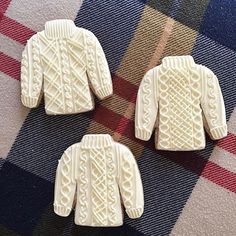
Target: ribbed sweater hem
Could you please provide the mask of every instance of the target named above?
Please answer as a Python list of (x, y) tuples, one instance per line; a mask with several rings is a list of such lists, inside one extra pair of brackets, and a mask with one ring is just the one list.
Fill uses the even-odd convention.
[(135, 218), (139, 218), (143, 213), (143, 208), (136, 208), (134, 209), (127, 209), (126, 212), (130, 218), (134, 219)]
[(142, 140), (146, 141), (150, 139), (151, 135), (151, 132), (143, 129), (137, 128), (135, 128), (135, 137)]
[(113, 90), (112, 85), (107, 85), (103, 87), (97, 90), (96, 89), (96, 93), (99, 98), (100, 99), (104, 99), (112, 95), (113, 94)]
[(224, 126), (221, 126), (211, 129), (210, 132), (212, 136), (213, 139), (217, 140), (227, 136), (227, 125), (222, 125)]
[(37, 107), (38, 99), (33, 97), (23, 96), (21, 96), (21, 100), (24, 106), (28, 107), (29, 108), (33, 108)]
[(54, 211), (57, 215), (65, 217), (69, 215), (71, 211), (71, 208), (58, 205), (54, 205)]

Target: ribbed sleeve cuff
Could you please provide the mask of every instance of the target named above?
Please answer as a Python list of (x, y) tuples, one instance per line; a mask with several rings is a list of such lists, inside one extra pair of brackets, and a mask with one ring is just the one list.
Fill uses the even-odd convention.
[(141, 217), (141, 216), (143, 213), (143, 208), (136, 208), (134, 209), (130, 209), (126, 210), (126, 212), (131, 219), (132, 217), (132, 219)]
[(210, 132), (211, 134), (213, 139), (215, 140), (220, 139), (227, 136), (227, 125), (223, 125), (225, 126), (221, 126), (211, 129)]
[(152, 133), (149, 131), (137, 128), (135, 128), (135, 137), (142, 140), (146, 141), (150, 139)]
[(113, 90), (112, 85), (107, 85), (103, 87), (102, 88), (97, 90), (96, 93), (99, 98), (100, 99), (104, 99), (112, 95), (113, 94)]
[(29, 108), (33, 108), (37, 107), (38, 99), (36, 98), (31, 97), (21, 96), (21, 100), (24, 106), (25, 106)]
[(69, 215), (71, 211), (71, 208), (66, 207), (58, 205), (54, 205), (54, 211), (57, 215), (65, 217)]

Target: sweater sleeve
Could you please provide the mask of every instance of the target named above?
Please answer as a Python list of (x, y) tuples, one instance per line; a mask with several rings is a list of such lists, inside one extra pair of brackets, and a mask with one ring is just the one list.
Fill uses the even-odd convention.
[(139, 218), (143, 214), (144, 208), (144, 201), (143, 188), (140, 173), (138, 167), (138, 166), (134, 157), (130, 150), (126, 147), (122, 145), (122, 146), (119, 171), (119, 185), (122, 198), (126, 212), (130, 218)]
[(37, 39), (37, 35), (34, 35), (28, 40), (25, 48), (22, 53), (21, 70), (21, 100), (24, 106), (31, 108), (37, 107), (40, 102), (42, 85), (43, 81), (43, 75), (40, 60), (40, 56), (39, 47)]
[(204, 125), (211, 138), (215, 140), (220, 139), (226, 136), (227, 136), (226, 114), (225, 109), (224, 102), (219, 83), (217, 78), (211, 70), (203, 66), (202, 67), (202, 94), (201, 105), (204, 115), (205, 120), (205, 124)]
[(156, 74), (157, 68), (156, 68), (149, 70), (145, 75), (141, 83), (139, 88), (136, 102), (135, 121), (135, 134), (136, 138), (143, 140), (149, 140), (152, 134), (156, 120), (157, 115), (158, 111), (158, 97), (157, 82), (157, 78)]
[(54, 212), (59, 215), (64, 217), (69, 215), (71, 211), (76, 191), (76, 184), (74, 171), (75, 169), (75, 164), (74, 162), (75, 158), (73, 158), (73, 146), (70, 146), (64, 153), (59, 161), (56, 173), (54, 199)]
[(113, 91), (111, 75), (110, 73), (108, 64), (103, 50), (98, 40), (93, 33), (89, 32), (88, 31), (86, 41), (87, 39), (87, 73), (91, 83), (93, 91), (97, 96), (99, 99), (103, 99), (112, 95)]

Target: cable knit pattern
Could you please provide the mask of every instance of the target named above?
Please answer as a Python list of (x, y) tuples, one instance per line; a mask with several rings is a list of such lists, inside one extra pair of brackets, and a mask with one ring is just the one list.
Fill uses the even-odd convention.
[[(141, 84), (139, 89), (136, 107), (135, 124), (136, 137), (145, 140), (149, 139), (153, 131), (156, 120), (158, 119), (158, 128), (156, 132), (157, 137), (156, 148), (166, 150), (196, 150), (205, 148), (205, 141), (203, 124), (213, 139), (217, 139), (227, 136), (227, 130), (224, 103), (217, 78), (209, 69), (203, 66), (195, 64), (192, 56), (180, 56), (178, 57), (165, 57), (161, 65), (152, 69), (152, 75), (157, 75), (152, 78), (152, 82), (149, 86), (149, 104), (145, 100), (147, 95), (145, 92), (150, 73), (146, 74)], [(202, 111), (208, 123), (204, 124), (202, 115)], [(148, 132), (150, 134), (148, 138), (145, 137)], [(148, 119), (146, 114), (149, 114)]]
[(29, 68), (28, 61), (27, 50), (25, 49), (22, 53), (21, 71), (21, 85), (22, 97), (27, 97), (25, 96), (29, 95), (29, 85), (28, 81), (29, 75)]
[(84, 149), (81, 150), (81, 154), (79, 157), (79, 175), (80, 187), (78, 190), (79, 193), (78, 197), (80, 205), (80, 211), (78, 212), (78, 216), (81, 223), (84, 224), (86, 223), (87, 216), (88, 210), (88, 204), (87, 197), (88, 199), (87, 193), (88, 185), (87, 172), (87, 168), (86, 163), (87, 159), (86, 154), (86, 150)]
[(108, 218), (109, 224), (114, 225), (117, 219), (116, 214), (116, 210), (115, 206), (117, 202), (117, 198), (115, 194), (115, 180), (114, 176), (116, 175), (116, 166), (114, 162), (114, 159), (112, 149), (113, 148), (109, 147), (107, 149), (107, 167), (106, 165), (107, 171), (107, 182), (108, 200)]
[(215, 75), (211, 74), (208, 74), (207, 77), (207, 87), (208, 91), (207, 95), (207, 99), (209, 110), (209, 114), (211, 125), (213, 125), (214, 126), (217, 122), (217, 115), (216, 111), (217, 101), (216, 96), (214, 92), (214, 87), (213, 76)]
[(193, 130), (193, 146), (199, 147), (200, 146), (204, 146), (204, 139), (202, 136), (203, 131), (203, 127), (201, 123), (197, 121), (199, 121), (199, 117), (201, 117), (202, 110), (201, 109), (199, 105), (199, 102), (201, 98), (201, 87), (200, 72), (199, 74), (196, 67), (191, 67), (189, 70), (191, 80), (190, 87), (191, 91), (192, 109)]
[[(147, 140), (150, 138), (155, 120), (155, 116), (152, 116), (153, 112), (157, 112), (157, 102), (156, 100), (158, 96), (152, 96), (156, 86), (155, 82), (153, 80), (155, 72), (154, 70), (151, 70), (146, 73), (139, 90), (138, 93), (137, 105), (138, 104), (140, 105), (135, 107), (137, 107), (136, 112), (136, 118), (141, 112), (143, 115), (140, 119), (136, 121), (136, 126), (135, 133), (136, 137), (141, 138), (139, 139)], [(138, 101), (141, 100), (140, 102)]]
[(33, 97), (37, 97), (41, 94), (40, 93), (42, 81), (41, 77), (42, 77), (41, 63), (39, 55), (40, 55), (38, 40), (37, 34), (36, 36), (32, 38), (32, 45), (33, 63), (33, 82), (32, 95)]
[[(140, 185), (141, 181), (139, 172), (135, 170), (136, 165), (137, 165), (135, 161), (132, 157), (132, 152), (131, 154), (130, 150), (123, 146), (124, 151), (123, 152), (120, 159), (120, 173), (119, 180), (122, 198), (124, 203), (125, 208), (127, 213), (130, 218), (136, 218), (141, 216), (143, 212), (143, 191), (144, 190), (140, 189)], [(132, 190), (137, 189), (137, 192)]]
[(68, 194), (71, 190), (70, 184), (71, 180), (70, 175), (71, 170), (70, 167), (71, 160), (70, 156), (66, 153), (65, 152), (65, 157), (61, 160), (62, 162), (62, 169), (61, 167), (62, 179), (61, 197), (60, 201), (63, 206), (67, 206), (68, 203), (70, 199), (68, 195)]
[[(97, 41), (95, 37), (91, 31), (87, 35), (86, 39), (88, 51), (87, 56), (87, 61), (88, 61), (87, 65), (88, 69), (88, 73), (90, 77), (91, 83), (92, 83), (94, 88), (97, 92), (98, 97), (105, 97), (110, 95), (111, 87), (111, 85), (108, 78), (110, 73), (108, 69), (107, 63), (104, 62), (106, 61), (102, 51), (102, 47), (101, 46)], [(98, 83), (97, 77), (98, 75), (101, 79), (101, 83)], [(99, 68), (99, 70), (96, 69)]]
[(132, 187), (133, 187), (132, 185), (134, 176), (133, 176), (131, 164), (127, 159), (128, 158), (125, 158), (122, 163), (121, 167), (122, 169), (122, 177), (121, 175), (122, 181), (122, 186), (124, 203), (127, 208), (130, 208), (132, 205), (132, 200), (133, 196)]
[(92, 183), (91, 181), (92, 187), (92, 209), (93, 207), (92, 216), (92, 225), (107, 225), (106, 209), (107, 205), (104, 199), (107, 198), (107, 191), (106, 170), (106, 164), (105, 157), (107, 156), (106, 151), (103, 147), (103, 149), (91, 148), (89, 152), (91, 161), (91, 171)]
[(146, 107), (147, 108), (143, 110), (144, 114), (143, 119), (143, 127), (144, 125), (145, 129), (150, 122), (150, 113), (151, 115), (150, 109), (151, 111), (150, 105), (151, 89), (150, 90), (151, 80), (151, 76), (150, 78), (151, 74), (150, 76), (148, 73), (147, 78), (144, 82), (143, 89), (143, 101), (144, 107)]
[(73, 169), (74, 167), (73, 163), (74, 157), (72, 149), (72, 147), (69, 147), (64, 153), (62, 157), (59, 161), (59, 162), (56, 174), (56, 178), (55, 189), (58, 189), (55, 193), (54, 209), (55, 213), (56, 213), (62, 216), (68, 216), (72, 208), (73, 200), (74, 199), (70, 197), (75, 193), (76, 186), (75, 183), (75, 177)]
[(160, 97), (163, 98), (159, 100), (160, 110), (160, 114), (162, 114), (160, 117), (159, 131), (159, 135), (162, 137), (159, 141), (160, 145), (163, 146), (169, 146), (170, 144), (170, 131), (169, 118), (170, 118), (168, 114), (169, 114), (169, 109), (170, 105), (169, 104), (169, 98), (168, 87), (166, 84), (169, 79), (168, 72), (167, 70), (164, 70), (164, 68), (160, 68), (159, 71), (159, 85), (160, 83), (159, 89)]
[(22, 93), (21, 97), (23, 105), (28, 105), (29, 108), (36, 107), (38, 104), (38, 98), (40, 95), (41, 88), (42, 84), (42, 74), (40, 57), (40, 53), (38, 43), (38, 38), (35, 34), (27, 44), (27, 48), (25, 48), (22, 54), (21, 75), (21, 87)]
[(64, 84), (64, 91), (65, 97), (64, 95), (65, 107), (65, 112), (71, 113), (73, 110), (73, 102), (72, 91), (72, 87), (70, 83), (70, 69), (68, 52), (66, 46), (67, 48), (67, 40), (65, 39), (59, 39), (59, 45), (61, 57), (61, 61), (62, 69), (61, 67), (63, 86)]
[(127, 147), (115, 142), (109, 135), (85, 135), (80, 143), (74, 145), (66, 150), (58, 164), (55, 186), (54, 211), (59, 215), (66, 216), (70, 213), (75, 195), (76, 189), (78, 193), (76, 198), (75, 223), (79, 225), (96, 226), (118, 226), (123, 224), (123, 218), (121, 205), (120, 192), (128, 215), (132, 218), (137, 218), (141, 216), (143, 212), (144, 205), (142, 184), (139, 171), (135, 160), (132, 154)]
[(199, 70), (201, 73), (202, 85), (204, 89), (204, 91), (201, 104), (206, 120), (205, 126), (207, 131), (213, 140), (214, 139), (219, 139), (224, 137), (227, 136), (227, 130), (226, 119), (224, 103), (222, 94), (220, 88), (219, 83), (217, 78), (211, 70), (204, 66), (199, 66)]
[(56, 20), (47, 22), (45, 26), (45, 30), (38, 33), (28, 40), (25, 50), (23, 51), (22, 58), (21, 80), (22, 94), (21, 98), (23, 104), (28, 107), (36, 107), (40, 101), (40, 93), (42, 89), (42, 84), (44, 81), (44, 87), (45, 106), (47, 114), (73, 114), (88, 111), (94, 109), (94, 101), (90, 92), (88, 79), (90, 79), (93, 90), (100, 99), (110, 96), (112, 93), (112, 82), (107, 61), (101, 46), (94, 34), (87, 30), (81, 28), (77, 28), (71, 20)]

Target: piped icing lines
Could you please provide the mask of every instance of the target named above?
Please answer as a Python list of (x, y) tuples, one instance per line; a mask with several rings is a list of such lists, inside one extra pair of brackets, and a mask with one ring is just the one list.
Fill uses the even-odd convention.
[(93, 49), (96, 49), (94, 42), (93, 35), (91, 34), (86, 34), (86, 41), (88, 50), (87, 51), (87, 59), (88, 63), (87, 65), (89, 72), (90, 70), (89, 74), (91, 82), (92, 82), (95, 89), (99, 89), (99, 85), (97, 80), (96, 79), (96, 66), (95, 62), (96, 54), (96, 50)]
[(62, 169), (61, 167), (62, 178), (61, 199), (60, 198), (61, 205), (66, 206), (67, 206), (70, 200), (69, 194), (67, 194), (71, 192), (71, 186), (70, 186), (72, 179), (71, 181), (70, 175), (71, 171), (72, 171), (70, 167), (71, 165), (71, 158), (65, 151), (65, 155), (64, 157), (61, 161)]
[(213, 125), (214, 127), (217, 123), (217, 108), (215, 92), (214, 84), (213, 79), (213, 73), (208, 73), (207, 76), (207, 95), (208, 99), (209, 115), (212, 127)]
[(40, 56), (40, 51), (38, 43), (38, 37), (39, 36), (35, 35), (27, 42), (27, 49), (26, 47), (22, 54), (21, 73), (21, 81), (22, 95), (28, 97), (37, 98), (40, 94), (42, 82), (42, 74)]
[(82, 224), (85, 224), (88, 214), (88, 199), (89, 197), (87, 195), (88, 184), (87, 173), (87, 154), (86, 149), (82, 149), (81, 152), (81, 154), (79, 160), (79, 180), (80, 184), (79, 189), (78, 188), (79, 193), (78, 197), (80, 206), (80, 211), (78, 212), (79, 216), (79, 219)]
[[(147, 127), (145, 121), (150, 119), (156, 127), (156, 148), (160, 149), (177, 151), (176, 150), (186, 151), (203, 149), (205, 145), (205, 141), (204, 126), (209, 133), (212, 139), (219, 139), (227, 136), (227, 129), (224, 102), (217, 78), (211, 70), (201, 65), (196, 64), (191, 56), (174, 56), (164, 58), (161, 65), (152, 69), (153, 72), (158, 70), (157, 83), (158, 86), (153, 86), (154, 88), (150, 95), (151, 101), (158, 100), (158, 109), (154, 102), (148, 104), (145, 93), (145, 81), (148, 76), (145, 76), (139, 90), (138, 96), (136, 105), (135, 122), (135, 136), (140, 139), (144, 140), (148, 140), (151, 136), (153, 130), (153, 126)], [(146, 108), (146, 113), (143, 112), (142, 107)], [(149, 114), (148, 110), (151, 110), (150, 115)]]
[(167, 85), (168, 85), (169, 76), (168, 75), (168, 70), (161, 68), (159, 70), (159, 90), (160, 98), (161, 98), (159, 102), (159, 110), (161, 115), (160, 118), (160, 124), (159, 128), (160, 136), (161, 137), (159, 141), (161, 147), (169, 147), (170, 145), (170, 137), (169, 112), (169, 98), (169, 89)]
[(72, 90), (70, 82), (70, 73), (71, 69), (69, 64), (69, 60), (67, 48), (67, 40), (65, 39), (59, 39), (60, 58), (61, 63), (60, 68), (61, 66), (61, 75), (63, 83), (64, 92), (65, 112), (67, 112), (71, 113), (73, 110), (73, 101)]
[(115, 223), (117, 219), (115, 206), (117, 202), (117, 197), (115, 193), (115, 184), (116, 168), (115, 163), (113, 157), (112, 147), (108, 147), (106, 152), (107, 156), (107, 167), (106, 165), (107, 171), (107, 188), (108, 196), (107, 194), (108, 204), (108, 218), (109, 224), (115, 224)]
[(47, 114), (73, 114), (92, 110), (94, 102), (90, 92), (90, 85), (88, 81), (91, 80), (91, 86), (94, 92), (100, 99), (104, 99), (112, 94), (112, 81), (105, 55), (101, 46), (95, 35), (91, 32), (82, 28), (77, 28), (72, 20), (56, 20), (47, 22), (44, 30), (36, 34), (30, 38), (22, 55), (22, 71), (21, 75), (22, 79), (22, 103), (26, 106), (32, 108), (36, 107), (41, 97), (41, 91), (44, 90), (45, 105)]
[(150, 108), (151, 90), (150, 88), (151, 80), (152, 79), (150, 74), (151, 73), (147, 74), (145, 79), (143, 83), (143, 102), (145, 110), (144, 108), (143, 110), (144, 114), (143, 119), (143, 125), (146, 129), (150, 122), (150, 118), (151, 112)]
[(193, 137), (192, 124), (192, 109), (191, 92), (189, 84), (189, 74), (187, 68), (182, 74), (182, 70), (175, 68), (175, 70), (169, 69), (170, 73), (169, 74), (170, 78), (169, 83), (169, 91), (170, 101), (169, 99), (171, 109), (170, 120), (171, 130), (170, 128), (171, 134), (171, 145), (174, 149), (181, 148), (189, 148), (193, 146), (192, 135)]
[(33, 62), (33, 81), (32, 96), (35, 97), (39, 96), (41, 90), (42, 78), (42, 74), (40, 56), (40, 50), (38, 42), (38, 37), (36, 34), (36, 36), (32, 38), (32, 50), (33, 58), (32, 56)]
[(123, 222), (123, 218), (121, 202), (122, 197), (127, 214), (132, 218), (137, 218), (142, 215), (144, 205), (142, 184), (138, 167), (132, 154), (127, 147), (115, 142), (110, 135), (85, 135), (80, 143), (74, 144), (65, 151), (58, 165), (55, 184), (54, 207), (55, 213), (62, 216), (68, 216), (73, 208), (73, 201), (75, 201), (75, 223), (79, 225), (88, 226), (120, 226)]
[(28, 81), (29, 75), (29, 67), (27, 53), (27, 51), (29, 50), (25, 49), (22, 54), (21, 71), (21, 85), (22, 95), (26, 97), (30, 95), (29, 85)]
[(106, 210), (107, 212), (106, 205), (106, 201), (103, 200), (107, 198), (106, 177), (106, 173), (105, 175), (106, 168), (105, 153), (99, 149), (94, 148), (90, 150), (91, 167), (92, 185), (92, 206), (93, 210), (92, 215), (92, 224), (95, 225), (106, 225), (107, 223)]
[(193, 145), (194, 147), (203, 146), (204, 144), (203, 130), (202, 123), (202, 111), (200, 106), (201, 94), (201, 84), (200, 75), (196, 67), (192, 67), (191, 70), (189, 70), (191, 81), (190, 86), (191, 90), (192, 110), (193, 131)]
[(45, 98), (48, 102), (45, 102), (46, 108), (49, 111), (53, 113), (56, 108), (57, 112), (54, 113), (60, 112), (63, 113), (66, 109), (64, 100), (63, 96), (64, 92), (63, 87), (63, 82), (61, 78), (61, 70), (59, 66), (60, 62), (59, 45), (57, 41), (56, 43), (57, 39), (51, 42), (44, 34), (40, 34), (41, 46), (41, 55), (43, 64), (44, 72), (44, 88)]
[(80, 111), (91, 105), (87, 98), (89, 95), (88, 82), (86, 78), (86, 49), (84, 45), (85, 39), (84, 32), (78, 32), (76, 35), (74, 40), (68, 39), (68, 44), (69, 56), (71, 67), (71, 79), (73, 84), (72, 89), (72, 93), (73, 93), (75, 109)]
[(125, 157), (122, 164), (122, 179), (123, 177), (122, 185), (122, 189), (123, 193), (122, 193), (125, 206), (127, 207), (125, 208), (131, 208), (132, 206), (133, 194), (132, 190), (133, 186), (132, 185), (134, 181), (133, 179), (134, 177), (132, 169), (132, 163), (130, 163)]
[(97, 67), (101, 69), (99, 70), (101, 81), (103, 86), (108, 86), (109, 84), (109, 73), (110, 73), (108, 69), (108, 66), (106, 62), (106, 57), (105, 59), (103, 52), (102, 54), (102, 49), (101, 45), (97, 42), (98, 43), (95, 43), (96, 50), (95, 51), (97, 59)]

